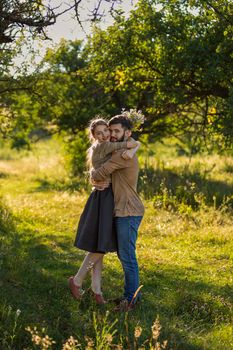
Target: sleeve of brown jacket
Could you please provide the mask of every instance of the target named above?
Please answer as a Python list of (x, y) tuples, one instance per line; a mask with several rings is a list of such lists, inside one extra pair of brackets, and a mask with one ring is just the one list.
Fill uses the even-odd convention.
[(103, 157), (110, 153), (111, 153), (118, 150), (126, 148), (127, 150), (127, 141), (119, 142), (112, 142), (108, 141), (110, 142), (104, 142), (100, 144), (98, 144), (97, 149), (99, 149), (98, 151), (101, 155)]
[(97, 169), (93, 171), (92, 170), (91, 177), (96, 181), (100, 181), (104, 179), (111, 174), (116, 170), (117, 170), (129, 167), (131, 166), (131, 162), (127, 160), (126, 160), (121, 157), (122, 151), (118, 151), (111, 156), (110, 160), (107, 161), (104, 165)]

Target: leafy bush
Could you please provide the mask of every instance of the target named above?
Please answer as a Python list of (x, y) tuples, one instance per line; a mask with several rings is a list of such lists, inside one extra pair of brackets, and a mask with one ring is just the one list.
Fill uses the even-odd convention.
[(233, 164), (227, 163), (226, 163), (224, 167), (224, 171), (228, 173), (233, 173)]
[(221, 210), (223, 211), (230, 212), (228, 211), (233, 211), (233, 195), (229, 195), (231, 196), (224, 196), (224, 199), (220, 207)]
[(66, 146), (68, 165), (72, 176), (83, 176), (83, 174), (87, 169), (87, 151), (90, 145), (89, 139), (86, 131), (85, 130), (83, 131), (79, 131), (77, 135), (72, 137), (67, 140), (66, 141)]
[(177, 211), (186, 212), (192, 210), (197, 210), (202, 207), (207, 206), (212, 206), (216, 209), (232, 210), (233, 206), (232, 201), (232, 187), (226, 183), (207, 177), (207, 171), (203, 172), (200, 168), (200, 164), (197, 163), (192, 170), (187, 167), (180, 168), (180, 167), (170, 169), (164, 167), (164, 164), (158, 163), (156, 167), (146, 165), (140, 169), (138, 188), (139, 193), (142, 194), (145, 199), (152, 199), (154, 203), (154, 207)]
[(176, 174), (175, 172), (168, 169), (164, 169), (149, 167), (145, 167), (141, 169), (139, 179), (139, 192), (143, 194), (146, 199), (154, 199), (154, 205), (159, 208), (170, 209), (177, 209), (177, 204), (185, 204), (193, 209), (197, 209), (200, 204), (200, 198), (202, 198), (201, 202), (205, 202), (205, 197), (200, 188), (201, 179), (197, 175), (195, 179), (195, 174)]

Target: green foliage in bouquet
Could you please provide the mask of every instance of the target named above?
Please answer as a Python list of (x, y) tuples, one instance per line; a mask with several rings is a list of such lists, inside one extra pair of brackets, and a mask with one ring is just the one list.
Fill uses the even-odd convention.
[(121, 114), (128, 117), (132, 123), (134, 132), (135, 131), (140, 131), (145, 120), (145, 116), (143, 114), (141, 110), (131, 109), (128, 111), (127, 111), (123, 108), (121, 112)]

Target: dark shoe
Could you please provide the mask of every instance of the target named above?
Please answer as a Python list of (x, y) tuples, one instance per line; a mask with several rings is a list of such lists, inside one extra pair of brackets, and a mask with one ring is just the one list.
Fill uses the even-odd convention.
[[(121, 296), (121, 297), (110, 299), (109, 298), (109, 302), (112, 302), (116, 304), (117, 305), (119, 305), (122, 301), (126, 299), (124, 296)], [(134, 298), (131, 300), (135, 302), (133, 303), (138, 303), (141, 299), (141, 294), (137, 296), (137, 298), (132, 297)]]
[(79, 286), (75, 285), (74, 281), (74, 277), (72, 275), (68, 280), (68, 285), (71, 292), (71, 293), (75, 299), (80, 300), (84, 293), (84, 290)]
[(109, 302), (112, 302), (116, 304), (117, 305), (123, 300), (126, 298), (123, 296), (115, 298), (112, 299), (109, 299)]
[(124, 300), (121, 300), (119, 304), (114, 308), (114, 311), (119, 312), (127, 312), (133, 310), (135, 306), (135, 304), (131, 303), (126, 299), (122, 299)]

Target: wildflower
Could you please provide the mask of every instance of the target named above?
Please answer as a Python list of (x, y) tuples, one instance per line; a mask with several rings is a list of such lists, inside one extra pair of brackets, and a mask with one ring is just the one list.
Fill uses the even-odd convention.
[(36, 327), (33, 328), (35, 329), (31, 329), (30, 327), (27, 327), (26, 329), (31, 335), (32, 342), (36, 345), (40, 345), (42, 346), (42, 350), (46, 350), (50, 348), (52, 345), (56, 343), (54, 340), (47, 335), (43, 336), (45, 337), (39, 335), (39, 334)]
[(41, 337), (38, 335), (34, 334), (33, 336), (32, 334), (32, 342), (36, 344), (37, 345), (39, 345), (41, 342)]
[(110, 334), (106, 334), (105, 337), (108, 344), (111, 344), (113, 339), (112, 335)]
[(140, 326), (136, 326), (134, 332), (134, 336), (135, 338), (139, 338), (140, 337), (142, 332), (142, 328)]
[(159, 317), (157, 317), (153, 324), (151, 328), (152, 330), (152, 338), (155, 340), (157, 340), (160, 334), (160, 331), (162, 327), (161, 326), (159, 321)]
[(89, 350), (94, 348), (94, 341), (90, 338), (86, 336), (85, 335), (85, 339), (87, 343), (87, 348), (86, 346), (85, 350)]
[(49, 349), (54, 343), (55, 345), (55, 341), (47, 335), (44, 337), (43, 337), (41, 342), (43, 350)]
[(71, 335), (63, 345), (62, 350), (73, 350), (77, 349), (80, 345), (76, 339), (72, 336)]
[(143, 115), (141, 110), (131, 109), (129, 111), (125, 111), (124, 107), (121, 112), (121, 114), (125, 116), (130, 119), (133, 125), (133, 129), (136, 131), (141, 129), (141, 127), (145, 120), (145, 116)]
[(21, 310), (19, 309), (17, 309), (16, 314), (17, 318), (21, 313)]

